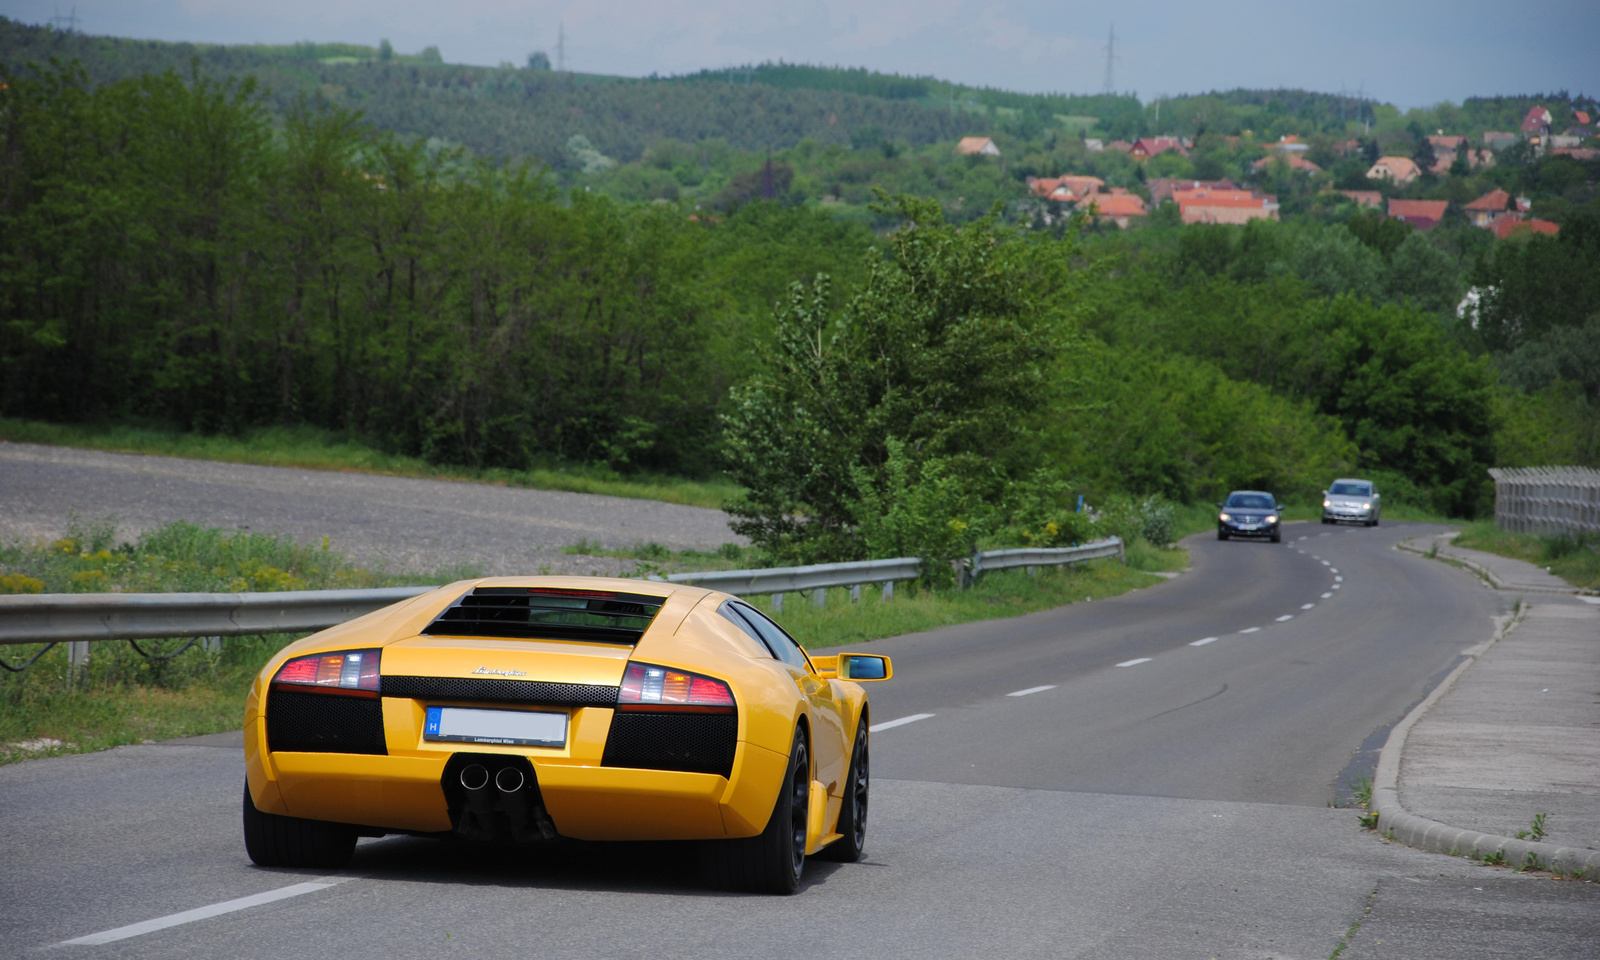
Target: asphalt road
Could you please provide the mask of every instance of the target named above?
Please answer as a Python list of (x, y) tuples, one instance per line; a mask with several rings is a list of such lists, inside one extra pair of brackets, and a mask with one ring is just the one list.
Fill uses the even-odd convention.
[(712, 549), (725, 542), (744, 542), (730, 532), (722, 511), (645, 500), (443, 481), (233, 464), (0, 442), (0, 540), (55, 538), (63, 534), (71, 512), (86, 520), (113, 519), (124, 539), (177, 519), (209, 526), (284, 535), (315, 545), (327, 538), (331, 547), (366, 567), (429, 572), (465, 565), (484, 575), (514, 575), (541, 572), (613, 575), (635, 570), (632, 560), (567, 554), (562, 549), (585, 540), (615, 549), (653, 541), (673, 549)]
[[(403, 837), (363, 842), (351, 867), (334, 877), (250, 867), (238, 834), (242, 752), (226, 737), (43, 760), (0, 768), (0, 953), (137, 957), (299, 956), (778, 957), (1328, 957), (1344, 943), (1343, 957), (1592, 957), (1600, 924), (1600, 886), (1521, 875), (1390, 844), (1358, 828), (1354, 811), (1329, 806), (1339, 779), (1359, 767), (1362, 744), (1402, 715), (1465, 648), (1489, 638), (1501, 600), (1463, 572), (1391, 549), (1398, 537), (1423, 532), (1389, 524), (1376, 530), (1291, 526), (1284, 545), (1192, 539), (1194, 570), (1149, 590), (1034, 615), (873, 643), (896, 657), (896, 680), (873, 688), (874, 795), (866, 863), (808, 866), (806, 887), (794, 898), (726, 895), (699, 886), (679, 845), (582, 846), (528, 856)], [(308, 891), (100, 945), (54, 945), (251, 895)]]

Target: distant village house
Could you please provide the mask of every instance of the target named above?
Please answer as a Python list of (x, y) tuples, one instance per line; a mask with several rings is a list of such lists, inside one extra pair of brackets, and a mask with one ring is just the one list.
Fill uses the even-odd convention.
[(991, 138), (970, 136), (961, 138), (955, 149), (958, 155), (1000, 156), (1000, 151)]

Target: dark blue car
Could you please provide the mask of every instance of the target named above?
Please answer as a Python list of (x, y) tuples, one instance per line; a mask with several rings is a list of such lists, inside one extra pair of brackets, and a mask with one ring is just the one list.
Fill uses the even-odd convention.
[(1223, 503), (1219, 503), (1218, 539), (1223, 541), (1240, 536), (1269, 538), (1272, 543), (1281, 542), (1280, 525), (1282, 508), (1271, 493), (1259, 491), (1233, 491)]

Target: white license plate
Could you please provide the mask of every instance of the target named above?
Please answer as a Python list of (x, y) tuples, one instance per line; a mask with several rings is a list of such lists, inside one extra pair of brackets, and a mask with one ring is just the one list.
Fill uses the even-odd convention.
[(1259, 524), (1240, 524), (1238, 529), (1245, 530), (1255, 530), (1259, 528)]
[(563, 747), (566, 741), (568, 717), (565, 713), (431, 706), (427, 708), (424, 740), (523, 746)]

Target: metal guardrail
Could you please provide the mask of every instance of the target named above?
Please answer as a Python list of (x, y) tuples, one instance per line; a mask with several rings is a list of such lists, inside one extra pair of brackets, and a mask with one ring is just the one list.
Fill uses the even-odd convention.
[(991, 551), (975, 554), (970, 573), (974, 578), (982, 572), (1009, 569), (1065, 564), (1114, 557), (1125, 563), (1125, 547), (1120, 538), (1113, 537), (1106, 540), (1068, 548), (1027, 548)]
[[(300, 591), (218, 594), (207, 593), (0, 595), (0, 644), (46, 643), (253, 635), (316, 631), (432, 590), (436, 587), (420, 586), (354, 590)], [(885, 599), (892, 597), (894, 583), (915, 580), (922, 574), (920, 558), (894, 559), (767, 569), (678, 573), (661, 579), (741, 595), (773, 595), (775, 609), (780, 610), (784, 593), (811, 591), (816, 605), (823, 606), (827, 588), (848, 587), (856, 600), (862, 584), (883, 584)], [(1074, 548), (1006, 550), (975, 553), (968, 564), (966, 582), (989, 570), (1066, 564), (1123, 555), (1123, 542), (1115, 538)]]
[(1588, 533), (1600, 533), (1600, 470), (1577, 467), (1541, 467), (1537, 468), (1495, 468), (1488, 471), (1496, 485), (1496, 521), (1499, 528), (1512, 532), (1550, 535)]
[(0, 644), (254, 635), (312, 631), (326, 628), (437, 588), (421, 586), (354, 590), (298, 591), (223, 594), (204, 593), (0, 595)]

